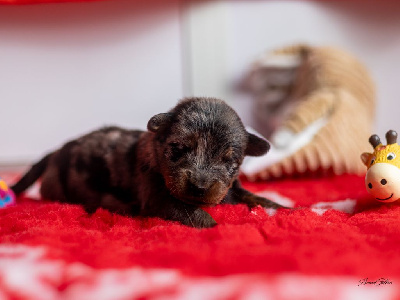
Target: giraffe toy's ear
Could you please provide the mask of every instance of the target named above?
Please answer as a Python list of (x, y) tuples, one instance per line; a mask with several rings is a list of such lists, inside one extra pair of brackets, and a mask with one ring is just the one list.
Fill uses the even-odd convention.
[(364, 165), (368, 167), (371, 159), (373, 155), (374, 154), (363, 152), (365, 153), (360, 154), (362, 155), (360, 156), (362, 161)]

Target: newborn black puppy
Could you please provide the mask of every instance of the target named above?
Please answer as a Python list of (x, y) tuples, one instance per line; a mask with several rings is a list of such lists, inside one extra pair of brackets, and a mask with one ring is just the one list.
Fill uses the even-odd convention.
[(41, 195), (46, 199), (71, 203), (82, 204), (88, 213), (94, 213), (99, 206), (115, 212), (131, 215), (154, 216), (181, 222), (186, 225), (200, 228), (214, 226), (217, 222), (200, 207), (215, 205), (221, 203), (244, 203), (251, 207), (258, 205), (277, 208), (282, 207), (271, 201), (253, 194), (243, 189), (238, 179), (239, 168), (245, 155), (258, 156), (266, 153), (269, 149), (268, 142), (246, 131), (240, 119), (233, 109), (221, 100), (210, 98), (191, 98), (183, 100), (169, 112), (156, 115), (150, 119), (147, 126), (149, 131), (135, 131), (114, 127), (108, 127), (90, 133), (68, 143), (58, 150), (49, 154), (33, 166), (12, 188), (16, 194), (20, 194), (42, 176)]

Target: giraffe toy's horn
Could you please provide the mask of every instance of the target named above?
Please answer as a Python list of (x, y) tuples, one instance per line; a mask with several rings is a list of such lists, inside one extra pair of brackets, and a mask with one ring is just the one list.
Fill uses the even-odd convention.
[(393, 130), (389, 130), (386, 134), (386, 135), (387, 144), (390, 145), (388, 144), (393, 144), (397, 142), (397, 132)]
[(373, 146), (374, 150), (380, 143), (381, 145), (380, 137), (379, 139), (378, 135), (375, 134), (373, 135), (369, 138), (369, 143)]

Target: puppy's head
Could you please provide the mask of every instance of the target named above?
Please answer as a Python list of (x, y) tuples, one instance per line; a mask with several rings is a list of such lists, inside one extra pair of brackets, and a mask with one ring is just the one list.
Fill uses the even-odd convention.
[(155, 150), (157, 162), (167, 187), (172, 195), (180, 200), (191, 204), (202, 205), (214, 205), (220, 203), (237, 177), (239, 169), (245, 155), (258, 156), (266, 153), (270, 147), (268, 142), (246, 131), (239, 117), (231, 107), (221, 100), (210, 98), (189, 98), (183, 100), (173, 109), (167, 113), (159, 114), (151, 118), (148, 124), (148, 129), (155, 134)]

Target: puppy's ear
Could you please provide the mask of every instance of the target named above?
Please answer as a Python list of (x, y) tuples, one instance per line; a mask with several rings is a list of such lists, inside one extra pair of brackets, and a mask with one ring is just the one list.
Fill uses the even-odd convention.
[(163, 126), (171, 119), (172, 115), (171, 113), (161, 113), (152, 117), (148, 122), (147, 126), (148, 130), (152, 132), (156, 132)]
[(260, 156), (267, 153), (269, 151), (270, 147), (270, 146), (269, 142), (253, 134), (249, 133), (248, 134), (248, 141), (247, 146), (245, 151), (245, 155), (252, 156)]

